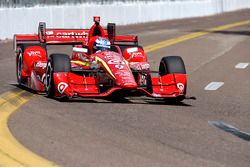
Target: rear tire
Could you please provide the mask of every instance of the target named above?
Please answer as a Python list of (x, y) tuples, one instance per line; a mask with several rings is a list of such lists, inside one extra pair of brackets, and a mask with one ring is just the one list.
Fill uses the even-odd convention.
[(23, 63), (22, 52), (20, 51), (18, 56), (17, 63), (17, 79), (18, 85), (21, 85), (22, 83), (22, 73)]
[(69, 56), (65, 54), (51, 54), (49, 59), (47, 63), (46, 75), (45, 80), (45, 91), (47, 95), (47, 97), (52, 98), (54, 97), (55, 93), (54, 77), (54, 73), (61, 72), (69, 72), (71, 71), (71, 67), (70, 60)]

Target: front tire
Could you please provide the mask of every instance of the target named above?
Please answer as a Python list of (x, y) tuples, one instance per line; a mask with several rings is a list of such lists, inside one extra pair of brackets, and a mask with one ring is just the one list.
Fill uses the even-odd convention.
[(181, 57), (179, 56), (166, 56), (168, 57), (163, 57), (161, 60), (159, 68), (159, 74), (162, 76), (168, 74), (186, 74), (186, 72), (185, 65)]
[[(168, 57), (163, 57), (161, 60), (159, 68), (159, 75), (162, 76), (169, 74), (186, 74), (186, 71), (184, 62), (180, 56), (166, 56)], [(174, 104), (179, 103), (185, 99), (185, 96), (178, 96), (180, 97), (172, 98), (166, 98), (163, 100), (167, 103), (165, 104)]]
[(51, 54), (49, 59), (47, 63), (46, 75), (45, 80), (45, 91), (47, 95), (47, 97), (52, 98), (55, 96), (55, 92), (54, 77), (54, 73), (61, 72), (70, 72), (71, 70), (71, 65), (69, 56), (65, 54)]

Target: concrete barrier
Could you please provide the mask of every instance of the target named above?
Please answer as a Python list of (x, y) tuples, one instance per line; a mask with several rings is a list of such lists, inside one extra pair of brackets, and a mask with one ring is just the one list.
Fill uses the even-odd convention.
[(46, 22), (48, 27), (63, 28), (88, 28), (93, 24), (92, 19), (95, 14), (101, 16), (101, 22), (105, 25), (109, 22), (114, 22), (118, 25), (122, 25), (155, 21), (168, 20), (172, 19), (192, 17), (213, 15), (227, 11), (231, 11), (246, 8), (250, 8), (250, 0), (203, 0), (199, 1), (191, 0), (186, 1), (175, 1), (143, 3), (142, 2), (134, 3), (126, 3), (101, 5), (87, 4), (75, 5), (52, 6), (25, 8), (0, 8), (0, 39), (9, 39), (13, 38), (13, 34), (20, 33), (37, 33), (38, 22)]

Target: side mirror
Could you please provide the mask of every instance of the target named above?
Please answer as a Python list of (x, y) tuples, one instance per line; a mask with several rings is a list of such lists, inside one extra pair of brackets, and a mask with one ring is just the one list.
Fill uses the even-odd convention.
[(83, 48), (73, 47), (73, 51), (76, 52), (84, 53), (87, 54), (88, 53), (88, 49), (87, 48)]
[(116, 26), (115, 23), (108, 23), (107, 27), (108, 37), (111, 42), (111, 44), (114, 44), (116, 33), (115, 31), (116, 31), (115, 28), (116, 30)]

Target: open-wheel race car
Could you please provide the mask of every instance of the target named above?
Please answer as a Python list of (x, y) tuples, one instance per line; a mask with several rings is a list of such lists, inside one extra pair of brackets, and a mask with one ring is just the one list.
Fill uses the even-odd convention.
[[(18, 34), (14, 36), (14, 46), (16, 57), (16, 71), (18, 84), (23, 85), (38, 92), (46, 92), (47, 96), (52, 98), (56, 97), (60, 98), (66, 97), (70, 98), (77, 97), (83, 97), (104, 98), (111, 97), (115, 99), (135, 95), (144, 95), (155, 98), (160, 98), (171, 101), (181, 101), (186, 98), (187, 80), (186, 72), (184, 63), (181, 57), (177, 56), (173, 56), (163, 57), (160, 62), (159, 71), (152, 71), (147, 61), (147, 57), (142, 47), (138, 43), (138, 36), (122, 36), (116, 35), (115, 23), (108, 23), (106, 30), (100, 24), (100, 17), (95, 16), (93, 26), (89, 29), (55, 29), (47, 28), (45, 23), (39, 23), (38, 34), (20, 35)], [(68, 45), (72, 46), (72, 54), (54, 53), (48, 56), (47, 51), (47, 45)]]

